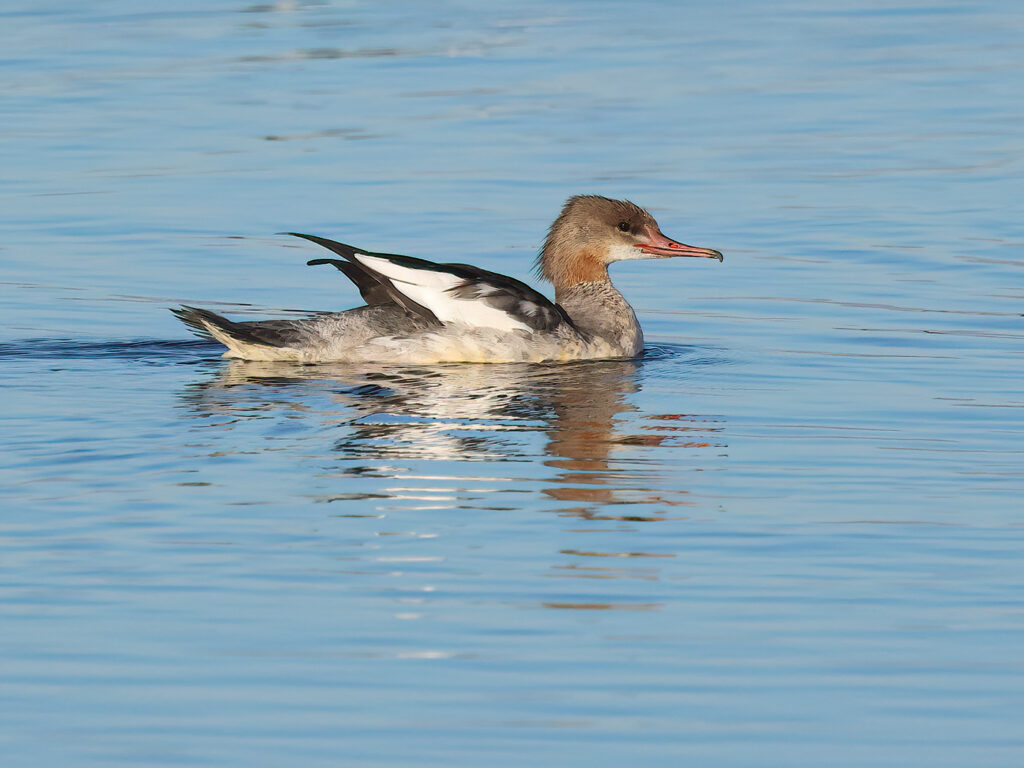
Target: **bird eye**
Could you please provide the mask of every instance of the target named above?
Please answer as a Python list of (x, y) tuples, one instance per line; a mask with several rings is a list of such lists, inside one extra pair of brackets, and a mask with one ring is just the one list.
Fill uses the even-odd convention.
[(618, 230), (623, 232), (627, 232), (630, 230), (630, 226), (628, 222), (623, 221), (618, 224)]

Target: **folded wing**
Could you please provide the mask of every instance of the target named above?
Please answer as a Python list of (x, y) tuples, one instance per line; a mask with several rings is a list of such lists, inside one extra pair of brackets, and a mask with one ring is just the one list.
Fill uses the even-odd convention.
[(331, 259), (313, 259), (310, 264), (333, 263), (355, 283), (368, 303), (392, 302), (411, 312), (442, 323), (453, 323), (512, 331), (549, 332), (563, 324), (572, 325), (572, 321), (562, 308), (526, 284), (512, 278), (464, 264), (440, 264), (407, 256), (368, 252), (324, 238), (296, 233), (289, 233), (321, 245), (342, 256), (347, 261), (339, 263)]

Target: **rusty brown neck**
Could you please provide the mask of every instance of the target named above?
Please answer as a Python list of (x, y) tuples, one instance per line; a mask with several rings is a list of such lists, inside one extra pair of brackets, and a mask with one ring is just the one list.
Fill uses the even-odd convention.
[(553, 269), (549, 273), (555, 288), (556, 302), (570, 288), (580, 283), (591, 282), (609, 282), (609, 278), (606, 264), (591, 254), (584, 251), (569, 256), (554, 260)]

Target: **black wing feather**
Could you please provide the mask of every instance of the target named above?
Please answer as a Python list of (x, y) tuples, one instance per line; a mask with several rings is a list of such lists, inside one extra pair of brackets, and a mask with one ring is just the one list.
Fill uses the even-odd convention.
[[(359, 281), (347, 270), (336, 264), (363, 292), (360, 281), (375, 280), (386, 293), (390, 303), (395, 303), (434, 322), (439, 322), (433, 312), (414, 301), (397, 289), (389, 278), (359, 262), (355, 255), (360, 254), (386, 259), (398, 265), (415, 270), (442, 272), (461, 278), (461, 282), (448, 290), (458, 298), (481, 301), (513, 317), (535, 331), (548, 332), (563, 324), (576, 327), (565, 310), (528, 285), (511, 277), (465, 264), (438, 263), (403, 255), (371, 252), (325, 238), (298, 233), (287, 233), (316, 243), (343, 257), (345, 266), (355, 265), (362, 272)], [(317, 259), (308, 263), (335, 263), (335, 259)], [(382, 298), (375, 289), (372, 293), (375, 300)]]
[(307, 261), (307, 265), (312, 266), (326, 264), (331, 264), (340, 271), (354, 283), (359, 291), (362, 298), (369, 306), (393, 304), (394, 303), (386, 286), (377, 278), (375, 274), (355, 263), (338, 259), (321, 258)]
[(432, 311), (413, 300), (394, 287), (393, 283), (385, 276), (367, 268), (353, 257), (358, 253), (394, 259), (394, 255), (373, 253), (322, 237), (294, 232), (288, 232), (287, 234), (308, 240), (324, 247), (344, 257), (344, 262), (332, 259), (316, 259), (308, 261), (308, 265), (332, 264), (346, 275), (357, 287), (365, 301), (370, 305), (390, 304), (399, 306), (407, 312), (432, 324), (441, 324)]

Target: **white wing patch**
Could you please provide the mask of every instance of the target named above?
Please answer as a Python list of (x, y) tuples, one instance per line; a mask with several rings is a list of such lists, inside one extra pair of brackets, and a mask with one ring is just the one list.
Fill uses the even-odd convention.
[(443, 271), (416, 269), (396, 264), (388, 259), (357, 253), (353, 257), (367, 267), (389, 278), (396, 289), (431, 311), (443, 323), (460, 323), (474, 327), (483, 327), (501, 330), (533, 330), (508, 313), (485, 303), (482, 298), (502, 292), (499, 288), (484, 285), (479, 298), (461, 298), (448, 291), (463, 282), (462, 278)]

